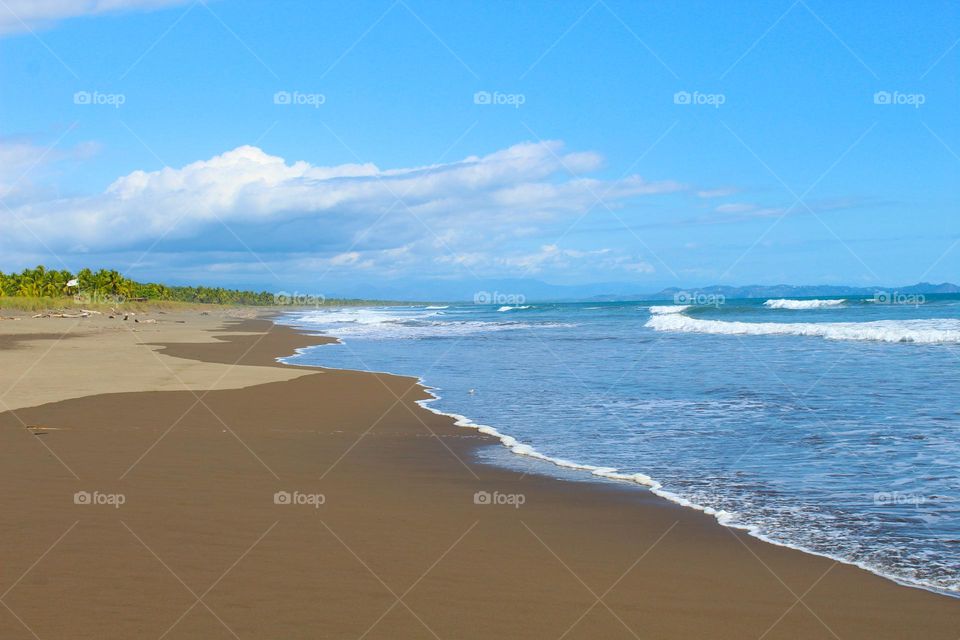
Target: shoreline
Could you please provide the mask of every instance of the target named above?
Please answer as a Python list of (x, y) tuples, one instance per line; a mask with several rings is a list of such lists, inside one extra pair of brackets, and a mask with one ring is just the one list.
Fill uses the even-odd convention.
[[(899, 586), (915, 589), (950, 598), (960, 600), (960, 593), (952, 592), (927, 585), (908, 581), (882, 572), (867, 565), (827, 553), (819, 552), (797, 545), (772, 539), (758, 532), (756, 526), (740, 525), (722, 520), (723, 512), (694, 503), (668, 491), (662, 491), (658, 481), (641, 472), (634, 474), (620, 474), (615, 469), (579, 463), (548, 456), (527, 445), (520, 443), (514, 437), (500, 432), (494, 427), (477, 423), (466, 416), (431, 408), (429, 404), (442, 398), (438, 395), (430, 399), (417, 401), (418, 405), (436, 414), (454, 419), (457, 427), (473, 429), (497, 439), (497, 444), (515, 455), (573, 472), (587, 472), (591, 477), (552, 478), (559, 482), (611, 483), (619, 483), (637, 490), (645, 490), (671, 504), (710, 516), (720, 526), (744, 532), (759, 541), (776, 546), (827, 559), (869, 572), (873, 575), (890, 581)], [(415, 378), (427, 393), (433, 394), (436, 389), (419, 377)], [(531, 453), (517, 452), (511, 441), (522, 447), (530, 448)], [(646, 480), (634, 480), (632, 476), (641, 476)], [(403, 375), (387, 372), (376, 372), (391, 375)]]
[[(712, 517), (717, 525), (744, 532), (759, 541), (779, 547), (826, 559), (869, 572), (873, 575), (890, 581), (899, 586), (916, 589), (937, 595), (960, 600), (960, 593), (954, 592), (890, 575), (864, 564), (824, 552), (820, 552), (798, 545), (773, 539), (760, 533), (756, 526), (738, 524), (724, 520), (725, 512), (697, 504), (669, 491), (663, 490), (660, 482), (645, 473), (620, 473), (616, 468), (591, 465), (549, 456), (490, 425), (478, 423), (465, 415), (441, 410), (430, 406), (442, 399), (438, 388), (432, 386), (422, 377), (377, 370), (349, 369), (353, 371), (402, 377), (414, 380), (431, 398), (416, 401), (417, 405), (437, 415), (453, 419), (456, 427), (472, 429), (496, 440), (494, 444), (504, 448), (512, 454), (574, 472), (586, 472), (592, 477), (552, 478), (560, 482), (619, 483), (634, 489), (644, 490), (672, 504)], [(291, 361), (311, 347), (345, 343), (341, 338), (318, 332), (294, 323), (276, 323), (287, 314), (279, 314), (271, 319), (277, 324), (291, 328), (309, 336), (322, 336), (331, 340), (319, 344), (297, 349), (294, 355), (276, 358), (279, 363), (335, 371), (339, 369), (316, 365), (303, 365)]]
[[(259, 318), (206, 327), (210, 340), (160, 335), (151, 341), (163, 362), (208, 369), (242, 368), (260, 384), (200, 392), (202, 405), (191, 390), (105, 393), (46, 403), (0, 414), (0, 476), (8, 488), (6, 508), (0, 512), (0, 566), (4, 566), (4, 602), (17, 617), (0, 608), (0, 636), (16, 639), (37, 636), (87, 638), (159, 636), (193, 638), (238, 637), (315, 637), (319, 631), (338, 637), (637, 637), (903, 637), (956, 638), (960, 609), (953, 598), (899, 585), (860, 569), (757, 540), (716, 523), (713, 518), (619, 483), (563, 482), (548, 476), (523, 474), (472, 459), (472, 453), (497, 441), (417, 405), (430, 396), (414, 379), (390, 375), (289, 366), (275, 361), (319, 338)], [(77, 490), (121, 491), (127, 500), (122, 508), (79, 506), (69, 501)], [(275, 494), (322, 492), (324, 503), (315, 507), (276, 503)], [(475, 502), (483, 494), (524, 497), (521, 505)], [(46, 435), (24, 434), (25, 425), (46, 425)], [(74, 478), (59, 465), (52, 452), (76, 472)], [(24, 351), (0, 357), (28, 357)], [(115, 365), (117, 377), (130, 373)]]

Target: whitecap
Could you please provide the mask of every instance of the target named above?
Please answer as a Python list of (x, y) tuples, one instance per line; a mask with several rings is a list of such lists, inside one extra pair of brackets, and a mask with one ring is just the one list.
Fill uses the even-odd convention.
[(807, 300), (789, 299), (771, 299), (764, 302), (763, 306), (772, 309), (805, 310), (837, 307), (842, 305), (847, 301), (844, 299), (811, 299)]
[(649, 307), (649, 313), (656, 315), (661, 315), (681, 313), (691, 308), (691, 305), (662, 305), (660, 306), (653, 306)]
[(924, 344), (951, 344), (960, 343), (960, 320), (950, 319), (856, 322), (804, 323), (782, 323), (727, 321), (697, 319), (678, 313), (665, 315), (653, 315), (644, 326), (660, 331), (729, 335), (782, 335), (813, 336), (833, 340), (874, 341), (898, 343), (905, 342)]

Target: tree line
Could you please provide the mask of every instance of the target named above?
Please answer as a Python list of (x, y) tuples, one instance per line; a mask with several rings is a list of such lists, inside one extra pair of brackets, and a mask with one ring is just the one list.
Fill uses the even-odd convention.
[(273, 293), (198, 286), (171, 286), (155, 283), (141, 283), (125, 277), (116, 270), (101, 269), (95, 272), (88, 268), (82, 269), (75, 274), (67, 270), (52, 270), (40, 265), (33, 269), (26, 269), (19, 273), (6, 274), (0, 271), (0, 296), (39, 298), (46, 297), (53, 298), (73, 296), (93, 302), (116, 302), (133, 299), (140, 299), (215, 304), (262, 305), (276, 305), (276, 299)]

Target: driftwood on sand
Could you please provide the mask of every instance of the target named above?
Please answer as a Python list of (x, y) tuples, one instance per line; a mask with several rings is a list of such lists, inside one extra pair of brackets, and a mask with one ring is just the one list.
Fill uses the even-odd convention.
[(35, 314), (32, 318), (85, 318), (90, 316), (90, 313), (86, 312), (77, 313), (49, 312)]
[[(103, 315), (103, 312), (86, 309), (82, 309), (78, 312), (68, 312), (64, 310), (56, 311), (46, 311), (33, 315), (32, 318), (87, 318), (93, 315)], [(136, 318), (136, 312), (119, 312), (112, 309), (109, 318), (113, 319), (120, 316), (126, 321), (132, 318), (134, 322), (139, 323), (153, 324), (158, 322), (156, 318)], [(7, 319), (19, 319), (17, 318), (7, 318), (0, 316), (0, 320)]]

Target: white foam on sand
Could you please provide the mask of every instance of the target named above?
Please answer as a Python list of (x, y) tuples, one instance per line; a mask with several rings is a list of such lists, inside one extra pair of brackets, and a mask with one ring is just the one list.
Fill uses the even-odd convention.
[[(905, 335), (917, 342), (960, 342), (960, 320), (938, 320), (884, 321), (864, 323), (759, 323), (727, 322), (692, 319), (682, 314), (690, 305), (661, 306), (662, 311), (656, 312), (651, 308), (652, 316), (646, 325), (661, 331), (689, 331), (701, 333), (768, 335), (794, 334), (858, 340), (881, 339), (893, 342), (902, 342)], [(773, 544), (828, 558), (844, 564), (853, 565), (905, 585), (957, 597), (956, 590), (944, 590), (883, 572), (872, 566), (771, 538), (763, 534), (760, 527), (739, 522), (737, 514), (704, 506), (663, 488), (661, 483), (644, 473), (623, 472), (616, 468), (585, 464), (547, 455), (491, 426), (477, 423), (466, 416), (433, 408), (431, 404), (440, 400), (439, 389), (429, 387), (424, 379), (418, 377), (418, 381), (431, 397), (416, 403), (435, 414), (452, 417), (456, 426), (474, 429), (481, 433), (497, 438), (501, 444), (515, 454), (546, 462), (558, 467), (587, 472), (599, 478), (630, 483), (648, 488), (652, 493), (679, 505), (699, 511), (711, 516), (721, 525), (743, 530), (754, 537)], [(315, 348), (314, 346), (296, 350), (295, 356), (276, 359), (281, 362), (297, 364), (295, 357)], [(352, 322), (346, 318), (362, 318), (370, 320), (368, 315), (351, 310), (343, 321)], [(877, 331), (886, 338), (862, 337)], [(380, 322), (389, 322), (384, 315), (376, 316)], [(815, 332), (809, 332), (808, 327), (821, 327)], [(303, 316), (296, 318), (296, 325), (304, 320)], [(874, 326), (864, 334), (864, 326)], [(828, 336), (831, 326), (836, 334)], [(859, 336), (855, 337), (835, 337), (840, 335)], [(739, 325), (750, 325), (745, 330)]]
[(562, 468), (589, 472), (594, 476), (610, 480), (628, 482), (645, 487), (656, 495), (681, 506), (699, 511), (714, 518), (720, 525), (745, 531), (751, 536), (772, 544), (827, 558), (840, 563), (858, 567), (902, 585), (957, 597), (956, 591), (939, 589), (926, 584), (886, 573), (868, 564), (813, 550), (764, 535), (759, 526), (739, 522), (737, 514), (704, 506), (663, 488), (660, 482), (643, 473), (624, 473), (615, 468), (584, 464), (546, 455), (491, 426), (476, 423), (464, 415), (438, 410), (429, 405), (441, 399), (437, 389), (428, 386), (421, 377), (418, 381), (432, 398), (417, 401), (418, 405), (436, 414), (454, 418), (456, 426), (470, 428), (496, 438), (513, 453), (546, 462)]

